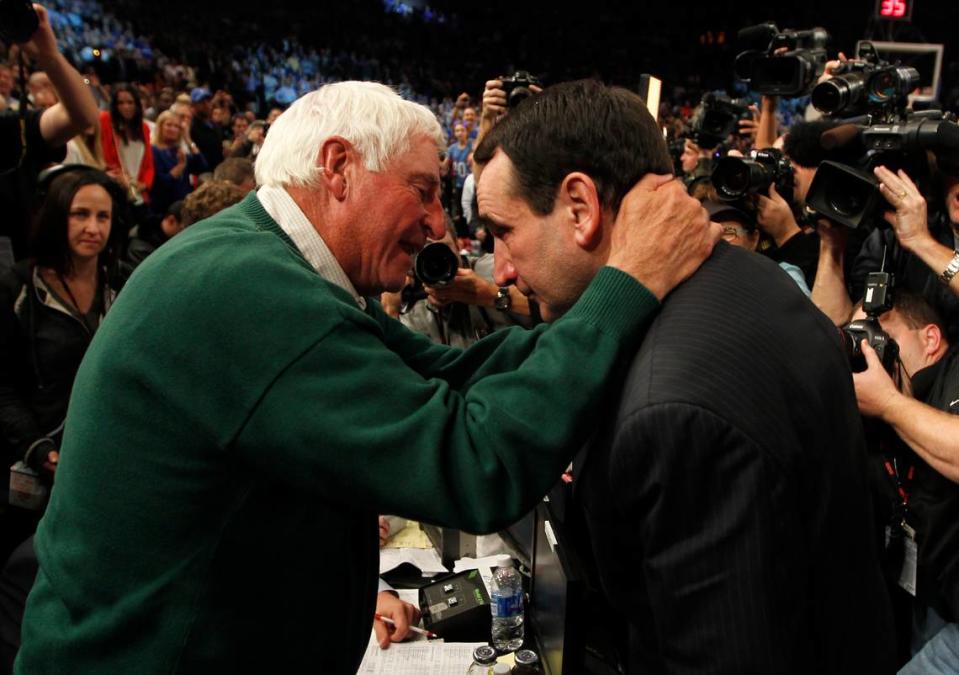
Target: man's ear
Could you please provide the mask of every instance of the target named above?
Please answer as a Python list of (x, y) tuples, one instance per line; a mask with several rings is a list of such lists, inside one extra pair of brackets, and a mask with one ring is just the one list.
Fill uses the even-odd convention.
[(580, 172), (575, 172), (566, 176), (561, 184), (557, 200), (557, 206), (563, 208), (569, 219), (570, 224), (574, 227), (574, 238), (578, 246), (590, 251), (596, 248), (602, 240), (603, 213), (600, 203), (597, 186), (589, 176)]
[(921, 329), (920, 334), (923, 342), (924, 354), (931, 362), (939, 356), (940, 352), (944, 350), (945, 345), (941, 329), (936, 324), (928, 324)]
[(321, 174), (320, 179), (326, 186), (332, 196), (339, 201), (345, 199), (347, 192), (347, 168), (355, 156), (355, 152), (351, 144), (341, 137), (334, 136), (325, 140), (321, 147), (318, 155), (317, 162)]

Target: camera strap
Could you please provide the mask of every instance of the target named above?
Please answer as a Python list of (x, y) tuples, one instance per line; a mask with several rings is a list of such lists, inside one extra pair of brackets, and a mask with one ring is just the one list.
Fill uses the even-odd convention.
[(911, 463), (903, 473), (899, 470), (897, 458), (884, 460), (884, 466), (887, 474), (894, 482), (900, 501), (893, 510), (892, 520), (887, 527), (887, 543), (896, 540), (901, 547), (899, 551), (901, 565), (898, 569), (898, 585), (912, 596), (916, 596), (916, 585), (918, 558), (918, 548), (916, 538), (916, 530), (909, 524), (909, 488), (914, 478), (915, 465)]

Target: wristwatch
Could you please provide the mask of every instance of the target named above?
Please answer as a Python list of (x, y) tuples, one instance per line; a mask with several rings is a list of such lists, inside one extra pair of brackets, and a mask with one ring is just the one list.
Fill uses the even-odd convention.
[(494, 303), (494, 307), (498, 310), (506, 312), (510, 310), (512, 305), (512, 300), (508, 286), (499, 287)]
[(959, 251), (956, 251), (950, 262), (943, 272), (940, 274), (939, 279), (942, 283), (948, 286), (953, 278), (959, 271)]

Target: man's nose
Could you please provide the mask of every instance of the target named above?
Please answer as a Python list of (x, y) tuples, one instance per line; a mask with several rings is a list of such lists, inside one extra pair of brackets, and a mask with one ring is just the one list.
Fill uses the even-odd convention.
[(441, 202), (437, 196), (426, 208), (426, 215), (424, 219), (424, 224), (427, 230), (427, 237), (434, 240), (442, 239), (446, 231), (446, 217)]
[(494, 281), (499, 286), (506, 286), (512, 284), (515, 280), (517, 276), (516, 271), (513, 265), (506, 246), (500, 241), (496, 241), (494, 253)]

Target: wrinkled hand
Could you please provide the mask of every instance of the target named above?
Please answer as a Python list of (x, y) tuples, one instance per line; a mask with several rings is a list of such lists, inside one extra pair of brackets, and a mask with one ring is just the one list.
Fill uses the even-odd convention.
[(624, 198), (616, 218), (608, 264), (630, 274), (661, 300), (674, 288), (691, 275), (711, 253), (722, 232), (719, 224), (710, 222), (706, 211), (700, 202), (687, 194), (681, 182), (670, 176), (650, 174), (643, 177)]
[(378, 619), (374, 619), (373, 626), (377, 641), (381, 649), (387, 649), (391, 642), (399, 642), (405, 639), (410, 634), (409, 627), (419, 622), (420, 614), (418, 608), (401, 600), (389, 591), (382, 591), (377, 594), (376, 612), (395, 621), (395, 626), (391, 626)]
[(390, 530), (390, 526), (389, 522), (385, 516), (380, 515), (378, 518), (379, 540), (380, 549), (384, 546), (389, 536)]
[(54, 35), (47, 10), (39, 4), (33, 4), (32, 6), (38, 17), (38, 27), (31, 37), (29, 41), (23, 44), (23, 48), (29, 56), (40, 59), (48, 59), (57, 56), (58, 52), (55, 35)]
[(880, 191), (888, 203), (894, 207), (895, 211), (886, 211), (883, 218), (893, 226), (899, 244), (906, 250), (913, 250), (918, 243), (931, 236), (928, 227), (926, 202), (918, 188), (905, 172), (900, 170), (895, 174), (883, 166), (875, 167), (874, 173), (880, 181)]
[(874, 349), (870, 347), (867, 340), (861, 340), (861, 347), (867, 366), (865, 371), (853, 374), (853, 380), (858, 404), (861, 413), (867, 416), (883, 418), (889, 409), (902, 394), (898, 391), (894, 382), (881, 363)]
[(768, 196), (757, 195), (757, 220), (760, 227), (780, 245), (792, 236), (800, 231), (789, 203), (777, 191), (775, 185), (770, 184)]
[(495, 300), (498, 288), (494, 283), (476, 274), (472, 269), (460, 268), (450, 285), (442, 287), (425, 287), (429, 302), (435, 306), (442, 307), (453, 302), (459, 302), (464, 304), (482, 306), (491, 306)]

